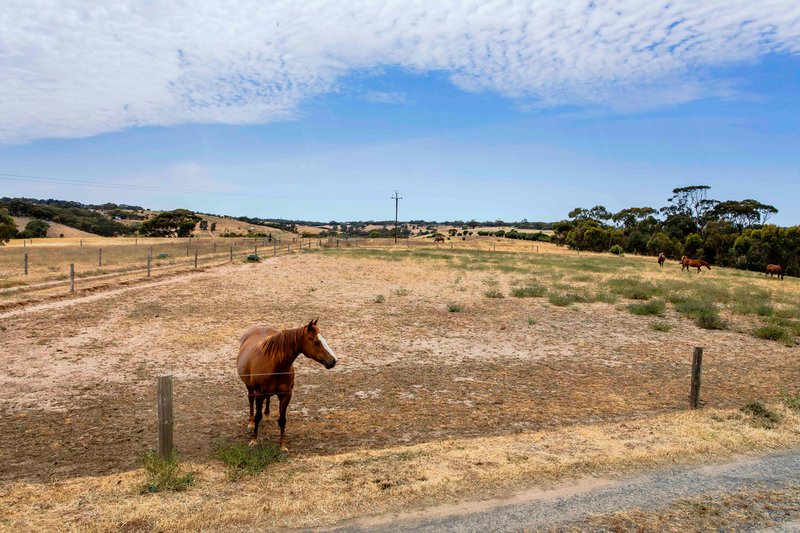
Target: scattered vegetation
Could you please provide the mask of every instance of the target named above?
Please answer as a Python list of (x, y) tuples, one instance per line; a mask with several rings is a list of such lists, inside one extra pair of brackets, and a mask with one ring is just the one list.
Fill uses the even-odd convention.
[(777, 325), (764, 325), (753, 330), (753, 335), (757, 338), (782, 342), (788, 346), (791, 346), (795, 344), (793, 337), (784, 329)]
[(486, 291), (485, 290), (484, 295), (488, 298), (503, 298), (504, 294), (500, 291), (496, 289), (490, 289)]
[(374, 297), (373, 302), (377, 304), (381, 304), (385, 302), (385, 297), (383, 294), (379, 294)]
[(409, 295), (411, 291), (409, 289), (405, 288), (396, 288), (398, 289), (393, 289), (392, 292), (395, 296), (404, 296)]
[(516, 287), (511, 290), (511, 295), (518, 298), (537, 297), (543, 297), (547, 291), (547, 286), (537, 283), (530, 283), (522, 287)]
[(222, 441), (215, 444), (215, 456), (226, 465), (228, 477), (233, 480), (237, 480), (245, 476), (255, 474), (265, 470), (268, 466), (281, 460), (283, 456), (278, 445), (274, 443), (268, 442), (251, 447), (243, 443)]
[(452, 313), (460, 312), (464, 309), (463, 308), (460, 304), (454, 303), (448, 303), (447, 306), (448, 311)]
[(162, 459), (156, 451), (150, 450), (143, 455), (142, 464), (147, 478), (141, 489), (142, 493), (151, 493), (167, 491), (183, 491), (187, 489), (194, 483), (196, 473), (192, 472), (183, 473), (180, 465), (178, 456), (174, 451), (168, 459)]
[(657, 321), (650, 324), (651, 329), (662, 332), (667, 332), (671, 330), (673, 326), (669, 323), (664, 321)]
[(750, 416), (751, 420), (755, 426), (770, 429), (774, 428), (781, 422), (781, 418), (779, 414), (771, 410), (765, 405), (762, 402), (753, 400), (748, 402), (741, 410), (741, 411)]
[(781, 398), (785, 406), (790, 409), (796, 411), (800, 411), (800, 389), (793, 394), (791, 394), (785, 391), (781, 391)]
[(647, 302), (630, 304), (627, 307), (632, 314), (639, 315), (654, 315), (663, 317), (665, 313), (665, 304), (663, 301), (655, 299)]
[(528, 315), (527, 320), (528, 325), (534, 325), (538, 323), (538, 319), (536, 317)]

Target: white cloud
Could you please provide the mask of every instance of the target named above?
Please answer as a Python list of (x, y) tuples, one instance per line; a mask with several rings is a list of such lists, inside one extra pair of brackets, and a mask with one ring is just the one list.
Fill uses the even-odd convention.
[(406, 94), (402, 92), (392, 91), (368, 91), (364, 96), (364, 100), (372, 103), (400, 105), (409, 103)]
[(356, 70), (393, 66), (416, 72), (445, 71), (456, 85), (468, 91), (491, 91), (535, 105), (601, 105), (623, 110), (676, 103), (718, 94), (715, 84), (698, 74), (709, 67), (754, 60), (767, 53), (800, 53), (800, 3), (795, 0), (684, 0), (542, 1), (488, 0), (391, 2), (320, 0), (158, 1), (5, 0), (0, 6), (0, 142), (18, 142), (36, 138), (87, 136), (134, 126), (191, 123), (247, 124), (290, 119), (300, 101), (335, 89), (341, 77)]

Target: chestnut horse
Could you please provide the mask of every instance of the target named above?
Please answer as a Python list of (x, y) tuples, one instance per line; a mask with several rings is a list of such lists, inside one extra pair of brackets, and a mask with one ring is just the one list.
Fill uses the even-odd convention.
[(695, 267), (697, 268), (697, 272), (700, 273), (702, 267), (706, 267), (709, 271), (711, 268), (710, 264), (703, 260), (697, 259), (691, 259), (684, 255), (681, 260), (682, 272), (685, 268), (688, 273), (690, 267), (694, 268)]
[(445, 242), (445, 238), (442, 236), (436, 236), (434, 239), (434, 243), (442, 242), (443, 243)]
[(769, 274), (771, 278), (776, 274), (782, 281), (784, 276), (782, 267), (780, 265), (772, 264), (767, 265), (765, 276)]
[(664, 263), (666, 259), (665, 253), (661, 252), (658, 257), (658, 263), (662, 268)]
[(279, 406), (280, 448), (286, 451), (285, 438), (286, 412), (291, 399), (294, 382), (293, 363), (300, 353), (322, 364), (328, 369), (334, 368), (337, 358), (319, 331), (316, 318), (306, 326), (280, 331), (270, 327), (252, 327), (242, 335), (237, 360), (237, 372), (247, 388), (250, 412), (248, 430), (252, 430), (251, 447), (257, 444), (258, 428), (262, 418), (262, 408), (266, 402), (265, 415), (269, 417), (269, 404), (272, 394), (278, 397)]

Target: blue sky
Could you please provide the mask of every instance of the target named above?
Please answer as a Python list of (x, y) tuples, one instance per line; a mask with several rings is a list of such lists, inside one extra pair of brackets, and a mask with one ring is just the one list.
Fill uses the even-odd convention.
[[(0, 72), (9, 82), (0, 89), (0, 173), (116, 185), (123, 188), (0, 179), (3, 196), (51, 197), (89, 202), (133, 203), (159, 209), (182, 207), (213, 213), (316, 220), (388, 219), (393, 216), (392, 192), (401, 190), (401, 219), (453, 219), (558, 220), (574, 207), (602, 204), (614, 211), (631, 206), (663, 206), (673, 187), (707, 183), (716, 199), (756, 198), (781, 210), (772, 222), (800, 224), (800, 8), (796, 2), (773, 2), (763, 7), (734, 2), (670, 2), (657, 8), (580, 2), (529, 4), (511, 1), (455, 3), (446, 9), (415, 3), (375, 11), (370, 3), (312, 3), (301, 14), (280, 3), (263, 13), (218, 13), (227, 3), (196, 8), (178, 32), (156, 31), (173, 27), (189, 13), (168, 4), (87, 13), (65, 3), (64, 12), (0, 8)], [(51, 46), (52, 33), (62, 31), (58, 47)]]

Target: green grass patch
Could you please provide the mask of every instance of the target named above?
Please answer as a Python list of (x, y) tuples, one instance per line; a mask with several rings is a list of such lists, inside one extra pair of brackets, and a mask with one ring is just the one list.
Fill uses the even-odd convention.
[(785, 391), (781, 391), (781, 399), (786, 407), (795, 411), (800, 411), (800, 390), (799, 390), (793, 394), (791, 394)]
[(504, 294), (500, 291), (496, 289), (491, 289), (484, 292), (484, 296), (488, 298), (503, 298)]
[(449, 312), (454, 313), (460, 312), (464, 309), (463, 308), (460, 304), (454, 303), (447, 303), (447, 308)]
[(549, 294), (548, 300), (552, 305), (559, 306), (568, 306), (574, 303), (589, 301), (585, 296), (584, 296), (574, 292), (558, 292)]
[(516, 287), (511, 290), (511, 296), (519, 298), (538, 297), (542, 297), (547, 293), (547, 288), (545, 285), (537, 283), (531, 283), (521, 287)]
[(381, 304), (385, 302), (385, 296), (382, 294), (377, 294), (373, 300), (373, 303)]
[(248, 475), (252, 475), (265, 470), (268, 466), (281, 460), (283, 456), (278, 445), (269, 442), (252, 447), (240, 442), (232, 442), (222, 441), (215, 444), (215, 457), (225, 464), (228, 476), (231, 480), (236, 480)]
[(167, 491), (183, 491), (187, 489), (194, 483), (196, 474), (192, 472), (183, 473), (177, 455), (174, 451), (168, 459), (162, 459), (156, 451), (150, 450), (145, 453), (142, 458), (142, 465), (145, 471), (146, 477), (145, 483), (141, 488), (141, 493), (153, 493)]
[(393, 289), (392, 292), (395, 296), (407, 296), (411, 292), (409, 289), (405, 288), (396, 288), (398, 289)]
[(678, 312), (693, 319), (698, 327), (711, 330), (726, 329), (727, 325), (720, 317), (716, 305), (696, 298), (688, 298), (676, 303), (675, 307)]
[(536, 317), (532, 316), (528, 316), (527, 319), (528, 326), (529, 325), (534, 325), (538, 323), (538, 319)]
[(645, 281), (635, 278), (613, 278), (606, 282), (612, 293), (622, 296), (629, 299), (642, 300), (648, 300), (654, 296), (661, 293), (661, 289), (651, 282)]
[(665, 313), (665, 302), (655, 299), (647, 302), (630, 304), (626, 308), (633, 314), (642, 316), (651, 315), (659, 316), (663, 317)]
[(778, 341), (783, 343), (788, 346), (793, 346), (795, 343), (793, 338), (786, 330), (779, 326), (774, 324), (759, 327), (753, 330), (753, 335), (758, 338), (768, 340)]
[(658, 321), (650, 323), (650, 328), (656, 331), (663, 332), (669, 332), (673, 327), (670, 323), (663, 321)]

